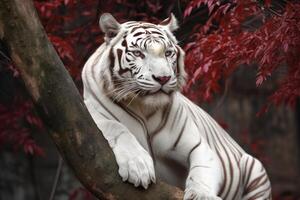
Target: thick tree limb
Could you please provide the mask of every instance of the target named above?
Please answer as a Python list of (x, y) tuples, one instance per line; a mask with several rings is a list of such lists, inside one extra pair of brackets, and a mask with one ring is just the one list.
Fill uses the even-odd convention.
[(160, 182), (146, 190), (135, 188), (131, 185), (123, 183), (117, 172), (118, 168), (114, 160), (114, 157), (106, 141), (94, 123), (85, 106), (79, 93), (46, 35), (41, 25), (34, 7), (31, 0), (0, 0), (0, 38), (5, 41), (9, 49), (11, 58), (18, 68), (29, 92), (31, 95), (40, 114), (60, 152), (67, 164), (71, 167), (78, 178), (88, 190), (100, 199), (128, 199), (132, 200), (151, 199), (182, 199), (182, 192), (176, 188)]

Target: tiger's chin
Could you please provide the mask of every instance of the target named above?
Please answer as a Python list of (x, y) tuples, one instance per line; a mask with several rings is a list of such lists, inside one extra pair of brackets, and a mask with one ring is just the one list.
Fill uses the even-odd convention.
[(152, 94), (150, 94), (143, 96), (139, 96), (137, 100), (140, 104), (141, 103), (144, 108), (152, 109), (159, 109), (166, 106), (172, 102), (173, 95), (174, 91), (168, 94), (164, 92), (160, 91)]
[(128, 96), (124, 99), (120, 101), (129, 106), (133, 106), (133, 107), (137, 106), (141, 108), (146, 111), (152, 111), (157, 110), (164, 107), (168, 105), (172, 102), (174, 91), (167, 93), (160, 91), (153, 93), (149, 93), (146, 95), (142, 95), (136, 96), (135, 95), (134, 100), (132, 96)]

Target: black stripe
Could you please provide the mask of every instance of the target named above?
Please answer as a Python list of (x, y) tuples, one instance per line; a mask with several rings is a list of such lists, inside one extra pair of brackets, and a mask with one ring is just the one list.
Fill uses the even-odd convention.
[(137, 27), (133, 27), (130, 32), (131, 33), (132, 33), (136, 30), (143, 27), (139, 26), (135, 26)]
[(235, 156), (235, 155), (234, 153), (234, 158), (238, 166), (239, 170), (238, 173), (239, 171), (238, 178), (238, 185), (237, 183), (238, 186), (237, 186), (233, 196), (233, 199), (236, 199), (236, 197), (239, 191), (240, 191), (240, 187), (238, 187), (241, 185), (242, 179), (242, 172), (239, 165), (239, 162)]
[(124, 38), (121, 44), (123, 46), (127, 48), (127, 40)]
[[(217, 134), (213, 129), (212, 131), (212, 126), (211, 128), (209, 121), (208, 123), (204, 117), (203, 119), (202, 113), (198, 116), (202, 119), (201, 121), (203, 124), (204, 129), (205, 127), (205, 131), (207, 126), (208, 128), (210, 133), (209, 134), (214, 138), (215, 144), (216, 147), (219, 148), (218, 144), (218, 143), (222, 146), (225, 153), (227, 157), (227, 160), (230, 161), (230, 159), (226, 150)], [(223, 199), (226, 199), (227, 195), (231, 188), (228, 188), (227, 192), (226, 193), (224, 197), (223, 194), (225, 191), (227, 184), (228, 179), (231, 183), (232, 181), (232, 174), (229, 176), (226, 171), (226, 167), (224, 159), (219, 153), (220, 150), (216, 150), (222, 163), (224, 176), (225, 181), (224, 184), (221, 189), (219, 193), (221, 194)], [(229, 161), (229, 165), (231, 165), (230, 163)], [(229, 177), (229, 179), (226, 178)], [(205, 122), (205, 126), (204, 124)], [(217, 140), (218, 142), (217, 144)], [(213, 133), (215, 134), (212, 134)]]
[[(123, 50), (119, 49), (117, 49), (118, 60), (119, 64), (119, 71), (118, 72), (121, 77), (124, 73), (131, 72), (129, 68), (127, 68), (123, 69), (122, 67), (121, 58), (123, 54)], [(127, 61), (127, 56), (126, 59)]]
[[(171, 125), (171, 129), (172, 131), (174, 126), (175, 127), (174, 125), (177, 120), (178, 115), (179, 117), (182, 116), (183, 108), (183, 106), (182, 105), (178, 105), (180, 106), (177, 110), (173, 119), (173, 121)], [(177, 114), (180, 113), (179, 115)]]
[(214, 141), (215, 145), (213, 146), (215, 149), (216, 154), (217, 152), (218, 157), (221, 162), (222, 166), (222, 170), (224, 175), (224, 180), (220, 189), (218, 192), (218, 196), (222, 196), (222, 195), (225, 190), (228, 176), (226, 172), (226, 166), (224, 161), (221, 155), (220, 156), (220, 151), (221, 151), (219, 146), (217, 145), (216, 144), (217, 139), (215, 138), (213, 134), (208, 133), (207, 125), (206, 127), (204, 124), (204, 120), (202, 114), (203, 113), (198, 113), (199, 120), (202, 125), (205, 134), (208, 139), (208, 135), (210, 135), (212, 137), (212, 141)]
[(219, 152), (219, 149), (217, 148), (216, 152), (218, 156), (220, 161), (221, 161), (223, 173), (224, 175), (224, 180), (222, 184), (222, 186), (218, 192), (218, 196), (221, 196), (224, 191), (225, 191), (227, 179), (227, 175), (226, 173), (224, 160), (222, 158)]
[(153, 35), (154, 34), (163, 35), (161, 32), (155, 31), (151, 31)]
[(141, 37), (136, 39), (136, 45), (138, 41), (144, 38)]
[(247, 174), (248, 176), (248, 171), (247, 167), (248, 165), (249, 157), (246, 157), (247, 160), (243, 162), (245, 162), (245, 169), (241, 169), (243, 170), (243, 183), (246, 187), (246, 177), (248, 177)]
[[(253, 194), (255, 195), (249, 198), (250, 199), (256, 199), (260, 197), (264, 196), (267, 191), (271, 194), (270, 189), (271, 191), (271, 186), (268, 186), (267, 188), (255, 194)], [(270, 199), (271, 199), (271, 197), (267, 198)]]
[[(192, 114), (193, 119), (195, 122), (199, 121), (196, 119), (198, 119), (196, 114), (200, 114), (198, 113), (195, 114), (195, 113), (189, 105), (188, 107), (189, 110)], [(205, 137), (209, 146), (211, 147), (210, 138), (209, 140), (208, 134), (205, 134)], [(195, 124), (197, 127), (200, 133), (201, 129), (202, 128), (200, 128), (198, 123), (196, 123)], [(204, 127), (203, 122), (202, 123), (201, 119), (199, 119), (201, 124), (202, 124), (203, 128)]]
[(138, 32), (134, 34), (133, 37), (136, 37), (140, 35), (146, 33), (144, 32)]
[(187, 159), (188, 164), (190, 165), (190, 157), (192, 153), (196, 148), (200, 146), (201, 142), (201, 138), (198, 143), (192, 148), (188, 154)]
[(141, 68), (142, 67), (138, 68), (136, 72), (133, 74), (137, 74), (140, 73), (141, 69)]
[(252, 162), (249, 169), (249, 173), (246, 181), (247, 186), (248, 186), (250, 177), (252, 173), (254, 164), (255, 162), (253, 158), (252, 157)]
[(199, 168), (197, 167), (202, 168), (212, 168), (210, 166), (204, 165), (196, 165), (192, 167), (191, 166), (190, 171), (194, 169), (195, 168)]
[[(100, 104), (116, 121), (119, 121), (119, 119), (115, 116), (108, 110), (106, 106), (104, 106), (104, 105), (97, 96), (91, 89), (90, 91), (93, 96)], [(96, 65), (92, 65), (91, 68), (92, 66), (92, 77), (95, 81), (96, 80), (95, 75), (94, 69)], [(87, 78), (87, 74), (85, 73), (86, 80), (88, 80)], [(91, 88), (88, 81), (87, 82), (87, 83), (89, 87), (90, 88)]]
[[(131, 61), (126, 55), (125, 58), (128, 63), (129, 62)], [(131, 64), (132, 63), (128, 64), (131, 65)]]
[[(247, 188), (245, 189), (245, 193), (247, 194), (255, 190), (260, 187), (260, 186), (265, 184), (268, 180), (267, 176), (265, 173), (261, 175), (262, 176), (257, 177), (253, 180), (251, 182)], [(260, 181), (263, 180), (262, 182)]]
[(175, 142), (173, 145), (172, 150), (176, 150), (175, 149), (181, 138), (183, 133), (186, 126), (187, 120), (189, 118), (186, 117), (183, 125)]

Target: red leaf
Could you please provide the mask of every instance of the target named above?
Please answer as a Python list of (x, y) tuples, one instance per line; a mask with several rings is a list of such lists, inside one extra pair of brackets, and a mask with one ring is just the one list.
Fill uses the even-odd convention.
[(259, 75), (256, 79), (256, 86), (260, 86), (263, 82), (265, 79), (265, 77), (261, 75)]

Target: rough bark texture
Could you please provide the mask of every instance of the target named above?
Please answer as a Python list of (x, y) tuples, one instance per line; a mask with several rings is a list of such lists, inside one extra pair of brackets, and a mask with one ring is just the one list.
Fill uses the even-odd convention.
[(31, 0), (0, 0), (0, 38), (5, 42), (9, 49), (11, 58), (18, 68), (24, 81), (26, 86), (34, 101), (38, 111), (47, 127), (51, 136), (65, 160), (85, 187), (100, 199), (128, 199), (132, 200), (137, 199), (182, 199), (182, 191), (161, 182), (151, 186), (148, 190), (136, 189), (131, 185), (122, 183), (117, 171), (118, 168), (115, 162), (114, 157), (106, 141), (94, 123), (86, 108), (78, 91), (69, 75), (48, 39), (41, 25)]

